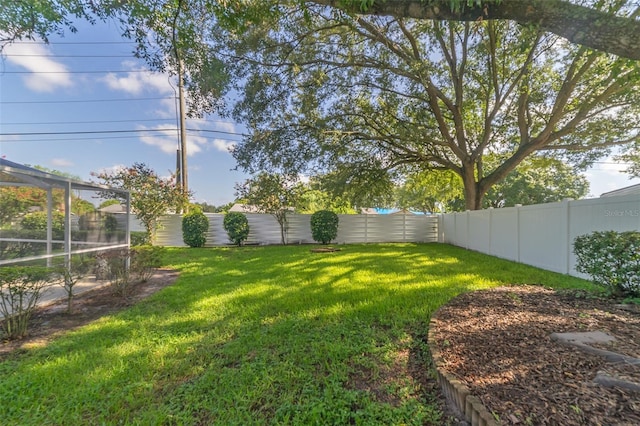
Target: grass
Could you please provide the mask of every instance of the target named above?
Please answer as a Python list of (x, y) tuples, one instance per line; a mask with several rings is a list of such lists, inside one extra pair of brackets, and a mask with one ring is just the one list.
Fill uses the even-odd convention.
[(380, 424), (442, 424), (436, 393), (416, 371), (429, 372), (426, 336), (431, 313), (459, 293), (507, 284), (534, 283), (555, 287), (589, 288), (588, 282), (441, 244), (344, 245), (341, 252), (314, 254), (305, 246), (198, 249), (167, 249), (170, 266), (182, 272), (176, 283), (130, 309), (102, 319), (53, 341), (50, 345), (11, 356), (0, 363), (0, 422), (4, 424), (36, 425), (51, 424), (219, 424), (230, 425), (291, 424), (307, 425)]

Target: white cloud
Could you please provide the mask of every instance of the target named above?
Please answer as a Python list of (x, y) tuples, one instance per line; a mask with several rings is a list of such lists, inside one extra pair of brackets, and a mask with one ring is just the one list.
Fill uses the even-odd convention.
[(60, 158), (53, 158), (52, 160), (51, 158), (51, 163), (53, 166), (60, 167), (70, 167), (74, 165), (74, 163), (69, 160)]
[(50, 51), (40, 44), (22, 43), (20, 44), (11, 44), (4, 47), (4, 53), (8, 61), (14, 64), (22, 67), (34, 73), (22, 77), (26, 86), (30, 89), (37, 92), (54, 92), (57, 88), (64, 87), (71, 87), (73, 84), (70, 74), (67, 73), (68, 69), (65, 65), (45, 56), (52, 55)]
[(235, 142), (233, 142), (220, 139), (214, 139), (212, 143), (213, 147), (219, 151), (220, 151), (228, 153), (238, 144)]
[(126, 168), (128, 167), (123, 164), (118, 164), (108, 167), (99, 169), (96, 173), (97, 174), (115, 174), (123, 170), (128, 169)]
[[(179, 144), (179, 134), (177, 130), (164, 130), (162, 131), (146, 134), (140, 137), (143, 143), (152, 146), (154, 146), (169, 154), (175, 154)], [(202, 151), (203, 147), (206, 146), (207, 142), (206, 138), (193, 135), (187, 135), (187, 156), (192, 156)], [(150, 130), (167, 128), (163, 125), (157, 125), (159, 126), (152, 127), (138, 126), (137, 128), (141, 130)]]
[(103, 82), (112, 90), (121, 91), (134, 95), (138, 95), (144, 92), (152, 93), (169, 94), (174, 93), (173, 89), (169, 83), (167, 75), (160, 73), (149, 71), (130, 61), (126, 61), (122, 63), (122, 68), (131, 70), (130, 72), (120, 73), (110, 73), (100, 79)]

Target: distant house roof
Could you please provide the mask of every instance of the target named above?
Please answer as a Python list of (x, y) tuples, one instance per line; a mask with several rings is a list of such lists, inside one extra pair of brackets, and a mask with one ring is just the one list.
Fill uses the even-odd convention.
[(101, 212), (110, 213), (126, 213), (126, 205), (120, 204), (112, 204), (99, 209), (97, 209)]
[(374, 208), (361, 208), (360, 211), (361, 214), (368, 214), (377, 215), (378, 213), (378, 211)]
[(631, 195), (640, 195), (640, 184), (636, 184), (630, 186), (611, 191), (607, 192), (601, 194), (600, 197), (622, 196)]
[(258, 213), (261, 211), (256, 206), (237, 203), (236, 202), (229, 210), (229, 212), (253, 213)]
[(403, 210), (400, 210), (390, 213), (392, 215), (414, 215), (415, 213), (410, 211), (406, 209), (401, 209)]

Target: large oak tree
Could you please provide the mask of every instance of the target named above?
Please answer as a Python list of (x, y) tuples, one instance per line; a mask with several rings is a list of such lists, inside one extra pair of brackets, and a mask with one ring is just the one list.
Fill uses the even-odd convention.
[[(79, 0), (61, 3), (11, 2), (0, 14), (0, 27), (9, 40), (13, 36), (47, 35), (70, 25), (72, 15), (89, 18), (119, 16), (126, 34), (140, 42), (139, 53), (157, 68), (175, 69), (177, 52), (184, 58), (195, 113), (208, 111), (217, 104), (232, 74), (244, 99), (233, 112), (249, 126), (252, 135), (235, 153), (242, 167), (276, 166), (285, 170), (331, 172), (345, 183), (359, 183), (366, 190), (415, 170), (449, 169), (463, 179), (467, 209), (479, 208), (488, 189), (502, 179), (526, 157), (544, 149), (560, 153), (589, 152), (579, 160), (591, 160), (613, 146), (629, 144), (637, 140), (638, 63), (588, 48), (589, 46), (632, 58), (638, 57), (638, 12), (629, 1), (507, 0), (355, 0), (227, 1), (199, 0), (88, 2)], [(487, 153), (498, 154), (506, 160), (496, 167), (487, 167), (482, 160)]]
[[(228, 53), (243, 99), (235, 108), (236, 117), (248, 124), (251, 134), (234, 153), (240, 165), (249, 169), (278, 169), (301, 172), (333, 172), (345, 182), (359, 185), (363, 192), (374, 188), (378, 182), (420, 170), (452, 170), (463, 180), (466, 209), (481, 209), (484, 194), (530, 155), (550, 151), (569, 160), (589, 162), (616, 146), (629, 146), (639, 139), (637, 121), (640, 116), (640, 69), (635, 62), (569, 43), (555, 35), (508, 21), (447, 22), (349, 14), (320, 7), (289, 9), (287, 15), (265, 26), (254, 25), (242, 36), (221, 37), (218, 51)], [(503, 161), (498, 164), (486, 164), (486, 155), (498, 155)]]

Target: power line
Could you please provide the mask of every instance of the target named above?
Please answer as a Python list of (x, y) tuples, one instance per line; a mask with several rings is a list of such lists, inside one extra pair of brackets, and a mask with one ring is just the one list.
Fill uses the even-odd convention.
[[(66, 137), (64, 138), (46, 138), (30, 139), (0, 140), (0, 142), (5, 143), (11, 143), (34, 142), (71, 142), (94, 141), (113, 140), (117, 139), (130, 140), (134, 140), (139, 137), (135, 135), (131, 135), (129, 136), (113, 136), (91, 137), (70, 138)], [(230, 142), (239, 142), (241, 141), (222, 137), (224, 138), (215, 138), (222, 140)], [(209, 137), (205, 139), (211, 140)]]
[(7, 122), (1, 124), (3, 125), (47, 125), (78, 124), (85, 124), (108, 123), (135, 122), (142, 122), (165, 121), (172, 121), (174, 118), (157, 118), (155, 119), (138, 119), (116, 120), (104, 120), (82, 121), (68, 121), (34, 122)]
[(135, 58), (131, 55), (69, 55), (57, 54), (53, 55), (31, 54), (6, 54), (2, 56), (9, 58), (10, 57), (29, 57), (52, 58)]
[(136, 42), (124, 41), (96, 41), (70, 42), (66, 41), (62, 42), (54, 42), (50, 43), (42, 41), (13, 41), (12, 44), (27, 44), (50, 45), (92, 45), (115, 44), (137, 44)]
[(137, 101), (158, 100), (162, 100), (173, 99), (173, 97), (149, 97), (147, 98), (128, 98), (114, 99), (100, 99), (78, 100), (71, 100), (49, 101), (0, 101), (0, 104), (41, 104), (64, 103), (72, 103), (95, 102), (124, 102)]
[[(90, 134), (103, 134), (126, 133), (164, 132), (173, 132), (179, 130), (176, 128), (164, 128), (162, 129), (143, 129), (121, 130), (107, 130), (85, 131), (71, 131), (49, 132), (8, 132), (0, 133), (0, 136), (32, 136), (63, 135)], [(217, 133), (238, 136), (247, 136), (241, 133), (214, 130), (202, 129), (191, 129), (187, 128), (188, 131), (196, 132)]]
[[(108, 123), (140, 122), (170, 121), (174, 121), (174, 118), (157, 118), (153, 119), (138, 119), (116, 120), (103, 120), (81, 121), (61, 121), (39, 122), (8, 122), (0, 123), (2, 125), (52, 125), (75, 124), (85, 124)], [(228, 121), (214, 120), (206, 120), (207, 123), (215, 123), (228, 124), (235, 125), (236, 123)]]
[(167, 128), (165, 129), (144, 129), (122, 130), (108, 130), (86, 131), (53, 132), (16, 132), (0, 133), (0, 136), (24, 136), (51, 135), (63, 135), (70, 134), (68, 135), (79, 134), (100, 134), (123, 133), (132, 133), (155, 132), (160, 132), (175, 131), (178, 129), (172, 128)]
[(153, 71), (147, 70), (112, 70), (108, 71), (96, 70), (90, 71), (4, 71), (0, 74), (97, 74), (120, 73), (153, 73)]
[(203, 129), (196, 129), (188, 128), (185, 130), (196, 132), (213, 133), (217, 133), (233, 135), (240, 136), (248, 136), (248, 135), (241, 133), (215, 130)]

